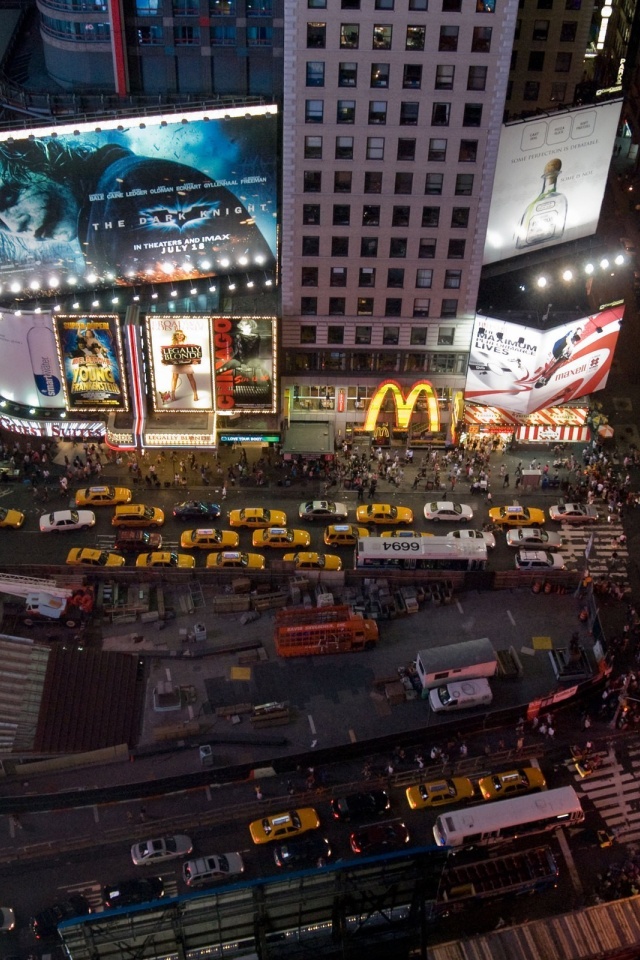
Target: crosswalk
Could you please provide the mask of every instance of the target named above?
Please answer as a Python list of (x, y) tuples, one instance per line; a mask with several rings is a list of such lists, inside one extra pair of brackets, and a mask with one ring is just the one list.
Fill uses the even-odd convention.
[(601, 767), (583, 780), (575, 770), (575, 764), (567, 763), (574, 772), (576, 790), (584, 795), (586, 801), (584, 805), (586, 814), (591, 807), (596, 810), (605, 825), (614, 835), (620, 843), (631, 843), (640, 841), (640, 790), (638, 778), (640, 774), (640, 746), (627, 748), (628, 759), (624, 766), (619, 762), (614, 745), (610, 744), (607, 749), (599, 752)]
[[(103, 897), (103, 884), (96, 880), (91, 880), (65, 886), (60, 891), (62, 898), (71, 894), (80, 894), (86, 899), (90, 906), (92, 913), (102, 912), (105, 909)], [(164, 884), (165, 894), (166, 898), (178, 896), (178, 883), (176, 873), (164, 873), (160, 875)]]
[[(595, 523), (582, 525), (572, 524), (560, 524), (560, 530), (563, 540), (561, 552), (569, 569), (583, 569), (586, 565), (595, 581), (602, 576), (615, 581), (623, 588), (628, 587), (628, 578), (627, 567), (629, 555), (626, 545), (622, 546), (618, 543), (618, 538), (624, 533), (622, 523), (618, 520), (609, 522), (604, 518)], [(584, 557), (585, 549), (593, 535), (593, 541), (588, 560)]]
[[(102, 550), (111, 550), (115, 549), (115, 535), (110, 535), (96, 535), (96, 548)], [(163, 537), (162, 544), (162, 550), (167, 550), (169, 551), (178, 549), (181, 543), (177, 540), (168, 540)]]

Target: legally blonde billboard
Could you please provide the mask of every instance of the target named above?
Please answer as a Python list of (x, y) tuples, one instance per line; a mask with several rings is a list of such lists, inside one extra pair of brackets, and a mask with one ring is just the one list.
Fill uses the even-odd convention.
[(0, 385), (0, 397), (31, 407), (65, 410), (65, 398), (62, 386), (62, 375), (51, 315), (47, 314), (24, 313), (19, 315), (2, 311), (0, 315), (0, 355), (2, 359), (2, 375)]
[(181, 316), (159, 316), (149, 315), (147, 319), (147, 333), (151, 362), (153, 409), (157, 412), (192, 411), (196, 410), (213, 411), (213, 387), (211, 357), (211, 322), (209, 317)]
[(544, 407), (560, 404), (602, 389), (606, 384), (625, 308), (622, 302), (576, 321), (543, 331), (488, 317), (477, 316), (474, 327), (464, 398), (523, 414), (529, 414)]
[(241, 317), (220, 316), (212, 318), (214, 344), (216, 409), (219, 415), (230, 414), (238, 412), (275, 412), (275, 391), (274, 387), (276, 355), (275, 346), (275, 319), (271, 317)]
[(100, 316), (93, 315), (80, 317), (60, 316), (53, 318), (60, 362), (63, 373), (63, 387), (67, 406), (70, 411), (116, 409), (123, 410), (128, 408), (128, 398), (125, 380), (123, 376), (122, 347), (118, 317), (114, 315)]

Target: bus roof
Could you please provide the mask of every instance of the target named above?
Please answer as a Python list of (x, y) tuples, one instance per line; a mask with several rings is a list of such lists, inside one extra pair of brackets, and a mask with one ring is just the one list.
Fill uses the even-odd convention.
[(458, 558), (465, 558), (487, 561), (487, 550), (486, 541), (479, 539), (455, 539), (441, 536), (415, 538), (397, 537), (370, 537), (357, 540), (357, 551), (359, 555), (375, 557), (392, 556), (396, 550), (398, 556), (424, 557), (433, 559)]
[[(418, 654), (425, 676), (445, 670), (454, 670), (477, 665), (484, 663), (497, 662), (497, 654), (489, 637), (444, 645), (440, 645), (420, 650)], [(450, 679), (455, 680), (455, 676)]]
[(437, 817), (444, 837), (450, 837), (455, 846), (455, 838), (461, 835), (484, 834), (536, 820), (542, 817), (560, 817), (582, 809), (577, 793), (573, 787), (569, 786), (475, 806), (471, 808), (455, 810)]

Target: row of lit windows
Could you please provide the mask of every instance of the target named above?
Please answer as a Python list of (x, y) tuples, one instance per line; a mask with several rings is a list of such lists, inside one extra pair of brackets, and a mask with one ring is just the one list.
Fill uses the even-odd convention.
[[(338, 160), (354, 160), (355, 137), (342, 135), (335, 138), (334, 158)], [(446, 138), (430, 138), (427, 147), (427, 160), (435, 162), (445, 162), (449, 143)], [(396, 147), (396, 161), (416, 161), (417, 140), (412, 138), (399, 138)], [(458, 145), (458, 163), (475, 163), (478, 156), (478, 140), (462, 139)], [(323, 158), (323, 137), (307, 135), (304, 140), (304, 158), (314, 160)], [(365, 172), (365, 193), (382, 193), (382, 172)], [(384, 155), (384, 138), (367, 138), (367, 159), (384, 159), (378, 155), (381, 149)], [(348, 187), (344, 179), (341, 186), (334, 186), (335, 192), (351, 192), (350, 179)], [(396, 188), (405, 181), (396, 177)], [(343, 178), (351, 178), (351, 172), (344, 172)], [(395, 192), (406, 192), (397, 188)]]
[[(330, 345), (341, 345), (345, 343), (345, 327), (336, 325), (327, 325), (326, 330), (326, 342)], [(373, 327), (369, 325), (355, 325), (354, 346), (371, 345)], [(383, 325), (382, 330), (382, 344), (386, 346), (398, 346), (400, 339), (400, 327)], [(438, 326), (437, 343), (440, 346), (454, 346), (456, 326)], [(300, 344), (305, 345), (317, 344), (317, 326), (308, 324), (300, 324)], [(412, 327), (410, 329), (410, 346), (426, 346), (429, 327), (425, 326)]]
[[(462, 0), (441, 0), (441, 8), (443, 12), (462, 12)], [(495, 0), (477, 0), (476, 7), (476, 12), (495, 13)], [(428, 0), (408, 0), (408, 11), (428, 11)], [(374, 10), (395, 10), (395, 0), (374, 0)], [(361, 0), (341, 0), (341, 10), (361, 10)], [(307, 0), (307, 8), (312, 9), (327, 9), (327, 0)]]
[[(324, 49), (327, 44), (327, 22), (307, 22), (307, 49)], [(339, 49), (360, 49), (360, 24), (349, 23), (339, 25)], [(457, 25), (442, 25), (439, 30), (438, 51), (456, 52), (458, 48), (460, 29)], [(393, 25), (377, 24), (372, 27), (372, 50), (391, 50), (393, 43)], [(408, 26), (404, 35), (404, 50), (416, 52), (424, 50), (426, 37), (426, 26)], [(482, 53), (489, 53), (491, 47), (492, 27), (475, 26), (472, 31), (471, 52)]]
[[(339, 99), (336, 104), (335, 124), (356, 124), (356, 101)], [(450, 126), (452, 102), (434, 102), (431, 106), (431, 126)], [(480, 127), (482, 122), (483, 103), (465, 103), (463, 106), (462, 127)], [(369, 101), (367, 119), (368, 125), (386, 125), (388, 105), (387, 101)], [(305, 103), (305, 123), (324, 123), (325, 100), (307, 99)], [(400, 125), (418, 125), (420, 102), (402, 102), (397, 121)], [(483, 85), (472, 89), (484, 89)], [(487, 74), (482, 79), (483, 84)]]
[(303, 374), (311, 372), (340, 373), (350, 371), (357, 373), (423, 372), (431, 374), (465, 375), (468, 361), (468, 354), (446, 353), (399, 353), (395, 351), (388, 351), (380, 353), (312, 350), (314, 351), (286, 351), (284, 357), (284, 373)]
[[(243, 30), (247, 46), (271, 46), (273, 42), (273, 30), (271, 26), (253, 26), (247, 25)], [(212, 26), (208, 30), (208, 42), (213, 46), (232, 46), (236, 45), (238, 37), (235, 26)], [(181, 26), (173, 28), (173, 42), (177, 45), (199, 45), (201, 41), (201, 32), (199, 26)], [(162, 45), (165, 41), (164, 30), (162, 26), (139, 26), (137, 31), (139, 45)]]
[[(455, 177), (455, 184), (454, 195), (459, 196), (471, 196), (473, 192), (474, 180), (474, 175), (467, 173), (457, 173)], [(395, 172), (394, 193), (398, 195), (411, 195), (413, 191), (413, 174), (405, 172)], [(442, 195), (444, 184), (444, 173), (426, 173), (424, 191), (425, 195)], [(322, 193), (322, 171), (304, 171), (303, 177), (304, 181), (303, 189), (305, 193)], [(375, 155), (375, 144), (371, 152), (367, 151), (367, 159), (372, 160), (383, 158)], [(380, 138), (368, 138), (368, 140), (376, 140)]]
[[(391, 63), (375, 62), (369, 66), (369, 87), (389, 89), (391, 82)], [(338, 87), (356, 88), (358, 84), (358, 64), (354, 62), (341, 62), (338, 64), (337, 83)], [(435, 65), (434, 90), (454, 90), (455, 65)], [(423, 66), (419, 64), (403, 64), (402, 85), (403, 89), (421, 89), (423, 80)], [(306, 65), (306, 86), (325, 87), (325, 61), (309, 61)], [(467, 77), (467, 90), (484, 90), (486, 86), (487, 66), (476, 65), (469, 67)]]
[[(426, 298), (418, 298), (404, 303), (402, 297), (389, 297), (378, 301), (377, 308), (373, 297), (357, 297), (356, 302), (356, 309), (346, 309), (346, 298), (332, 297), (329, 303), (328, 315), (341, 316), (353, 315), (360, 316), (370, 316), (379, 315), (387, 317), (403, 317), (409, 315), (415, 317), (428, 318), (430, 310), (430, 300)], [(301, 316), (311, 316), (324, 315), (327, 311), (318, 311), (317, 297), (301, 297), (300, 312)], [(458, 303), (457, 299), (446, 299), (442, 301), (440, 316), (456, 318)], [(459, 275), (462, 271), (456, 271)]]
[[(199, 0), (172, 0), (171, 9), (174, 16), (199, 16), (208, 10), (209, 16), (273, 16), (273, 4), (272, 0), (218, 0), (209, 0), (202, 12)], [(160, 16), (164, 14), (164, 5), (162, 0), (136, 0), (136, 16)]]
[[(390, 227), (409, 227), (412, 213), (418, 215), (416, 206), (394, 205), (392, 209)], [(321, 206), (317, 204), (302, 204), (302, 221), (304, 225), (321, 226)], [(438, 228), (440, 219), (440, 207), (422, 206), (420, 227)], [(453, 207), (450, 226), (455, 229), (468, 227), (470, 207)], [(381, 222), (381, 210), (379, 206), (367, 205), (363, 207), (363, 226), (379, 226)], [(418, 258), (435, 258), (435, 240), (420, 238)], [(368, 252), (360, 255), (377, 256), (378, 243), (376, 238), (362, 238), (361, 249)], [(460, 252), (460, 240), (449, 240), (449, 258), (465, 256)], [(333, 205), (333, 224), (349, 215), (346, 211), (339, 209), (341, 205)], [(340, 225), (350, 225), (343, 221)]]
[(84, 43), (106, 43), (110, 41), (110, 23), (76, 22), (56, 19), (41, 13), (40, 24), (44, 33), (56, 38)]

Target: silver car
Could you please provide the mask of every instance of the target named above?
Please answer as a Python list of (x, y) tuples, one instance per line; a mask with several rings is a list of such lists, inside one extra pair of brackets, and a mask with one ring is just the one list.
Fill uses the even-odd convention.
[(319, 520), (334, 522), (337, 520), (346, 520), (348, 513), (348, 508), (346, 504), (323, 500), (311, 501), (299, 504), (299, 518), (308, 521)]
[(241, 855), (235, 852), (218, 855), (211, 855), (186, 861), (183, 865), (183, 878), (187, 886), (194, 886), (227, 879), (233, 876), (243, 874), (244, 866)]
[(555, 550), (561, 547), (563, 540), (561, 534), (554, 532), (549, 532), (537, 527), (529, 528), (515, 528), (508, 531), (506, 535), (506, 542), (509, 547), (518, 548), (541, 547), (546, 550)]
[(134, 865), (142, 865), (175, 858), (189, 856), (193, 849), (192, 841), (187, 835), (174, 835), (140, 842), (131, 846), (131, 857)]

